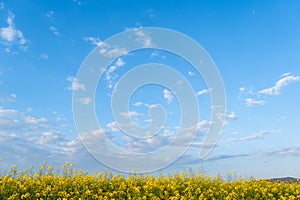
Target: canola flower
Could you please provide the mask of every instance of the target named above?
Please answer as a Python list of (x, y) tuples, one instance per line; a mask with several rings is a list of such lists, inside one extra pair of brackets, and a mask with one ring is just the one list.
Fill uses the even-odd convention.
[(275, 183), (265, 180), (245, 180), (241, 179), (233, 181), (224, 181), (221, 176), (210, 177), (206, 175), (198, 174), (191, 174), (184, 172), (180, 174), (174, 173), (168, 176), (162, 174), (158, 176), (132, 174), (127, 177), (120, 174), (106, 173), (95, 173), (91, 175), (86, 171), (73, 169), (73, 167), (70, 163), (66, 163), (63, 167), (63, 173), (59, 174), (55, 173), (52, 166), (46, 166), (45, 162), (44, 164), (40, 166), (39, 172), (33, 172), (32, 167), (28, 170), (23, 171), (19, 171), (17, 166), (12, 166), (10, 170), (6, 173), (0, 173), (0, 199), (7, 199), (11, 200), (28, 199), (50, 200), (54, 199), (61, 200), (77, 199), (80, 200), (101, 199), (105, 200), (114, 199), (145, 200), (159, 199), (182, 200), (194, 200), (198, 199), (209, 200), (217, 199), (224, 200), (244, 199), (275, 200), (280, 199), (285, 200), (300, 199), (300, 184), (294, 183)]

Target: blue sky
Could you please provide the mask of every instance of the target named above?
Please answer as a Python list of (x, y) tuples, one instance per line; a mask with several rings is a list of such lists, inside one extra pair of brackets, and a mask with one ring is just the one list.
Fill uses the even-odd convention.
[[(196, 94), (201, 115), (198, 125), (199, 129), (194, 143), (181, 158), (162, 171), (182, 170), (183, 166), (201, 169), (210, 174), (223, 173), (235, 171), (239, 174), (257, 177), (290, 176), (299, 176), (300, 160), (300, 114), (300, 65), (299, 54), (300, 50), (299, 1), (144, 1), (99, 1), (77, 0), (51, 1), (0, 1), (0, 146), (1, 168), (17, 165), (21, 168), (41, 164), (44, 160), (59, 167), (66, 161), (74, 163), (75, 167), (98, 171), (104, 168), (93, 156), (89, 154), (80, 142), (73, 119), (72, 104), (72, 92), (84, 90), (86, 86), (76, 78), (79, 69), (86, 57), (95, 47), (103, 45), (103, 41), (116, 34), (128, 30), (134, 30), (146, 42), (151, 43), (151, 37), (143, 34), (142, 27), (158, 27), (171, 29), (182, 33), (192, 38), (206, 50), (217, 66), (224, 83), (227, 104), (224, 129), (216, 147), (204, 160), (199, 159), (199, 147), (211, 123), (211, 106), (210, 91), (203, 79), (189, 63), (168, 52), (151, 49), (134, 52), (116, 59), (105, 70), (95, 94), (97, 100), (95, 104), (97, 118), (102, 128), (92, 131), (91, 134), (105, 134), (117, 145), (130, 151), (147, 152), (168, 144), (176, 132), (180, 118), (180, 105), (175, 93), (160, 85), (148, 85), (135, 91), (129, 102), (129, 112), (121, 115), (129, 117), (139, 126), (149, 126), (149, 108), (161, 103), (167, 114), (166, 124), (159, 136), (144, 143), (128, 138), (117, 128), (110, 109), (111, 95), (115, 85), (124, 74), (138, 65), (149, 63), (160, 63), (174, 68), (190, 83)], [(86, 98), (80, 102), (87, 105), (93, 100)]]

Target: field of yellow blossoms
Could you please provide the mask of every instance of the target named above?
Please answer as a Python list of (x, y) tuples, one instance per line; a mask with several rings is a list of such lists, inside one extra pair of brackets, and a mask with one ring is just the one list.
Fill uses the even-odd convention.
[(7, 171), (2, 169), (0, 173), (0, 199), (30, 199), (41, 199), (39, 200), (56, 199), (60, 200), (75, 199), (89, 200), (98, 199), (165, 199), (186, 199), (190, 200), (199, 199), (226, 199), (230, 200), (239, 199), (257, 199), (261, 200), (284, 199), (300, 199), (300, 184), (294, 183), (275, 183), (265, 180), (247, 180), (224, 181), (220, 176), (210, 177), (205, 175), (184, 173), (179, 174), (175, 173), (167, 176), (162, 174), (160, 176), (142, 175), (129, 175), (125, 177), (119, 174), (105, 173), (95, 173), (91, 175), (87, 172), (80, 170), (73, 169), (71, 164), (66, 163), (61, 173), (55, 173), (52, 166), (41, 165), (38, 172), (34, 172), (32, 168), (21, 172), (18, 170), (17, 166), (13, 166)]

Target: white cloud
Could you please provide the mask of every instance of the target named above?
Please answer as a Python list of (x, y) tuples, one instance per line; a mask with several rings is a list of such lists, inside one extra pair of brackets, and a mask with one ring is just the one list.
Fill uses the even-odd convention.
[(14, 135), (14, 140), (23, 142), (24, 143), (29, 143), (33, 145), (37, 144), (41, 144), (46, 145), (46, 142), (51, 143), (49, 142), (54, 142), (60, 140), (62, 143), (61, 137), (58, 131), (49, 123), (47, 119), (43, 117), (39, 118), (32, 116), (27, 113), (21, 112), (17, 110), (11, 109), (5, 109), (0, 106), (0, 137), (3, 141), (10, 140), (12, 135)]
[(246, 88), (244, 87), (240, 87), (239, 90), (240, 93), (242, 93), (246, 92)]
[(142, 45), (144, 47), (150, 47), (154, 44), (152, 44), (152, 40), (150, 36), (141, 29), (143, 28), (135, 28), (131, 29), (133, 30), (135, 35), (137, 36), (136, 41)]
[(80, 138), (76, 138), (70, 141), (66, 142), (63, 148), (63, 152), (65, 152), (67, 154), (72, 154), (76, 153), (79, 149), (81, 143), (79, 139)]
[(37, 118), (30, 116), (25, 116), (24, 119), (25, 123), (30, 124), (36, 124), (43, 123), (49, 121), (45, 118)]
[(120, 130), (119, 125), (116, 121), (109, 123), (106, 125), (110, 130), (112, 132), (116, 132)]
[(287, 73), (283, 73), (280, 77), (285, 77), (291, 75), (291, 73), (289, 72), (285, 72)]
[(89, 42), (93, 45), (97, 46), (99, 49), (99, 53), (104, 56), (107, 57), (112, 58), (116, 58), (121, 56), (126, 55), (128, 54), (128, 50), (127, 52), (126, 48), (122, 48), (115, 46), (113, 46), (105, 42), (104, 42), (97, 38), (91, 37), (84, 37), (84, 40)]
[(150, 57), (153, 58), (159, 56), (159, 51), (155, 50), (151, 53)]
[(38, 141), (38, 144), (43, 145), (47, 145), (47, 144), (55, 142), (60, 136), (59, 134), (49, 131), (45, 131), (47, 132), (43, 132), (42, 131), (41, 136)]
[(90, 133), (95, 136), (99, 136), (102, 137), (106, 132), (106, 130), (102, 129), (98, 129), (94, 130)]
[(192, 134), (193, 136), (193, 131), (198, 130), (196, 131), (204, 133), (208, 131), (210, 127), (213, 123), (214, 122), (206, 120), (202, 120), (200, 121), (196, 124), (192, 126), (188, 127), (174, 127), (178, 130), (180, 129), (181, 131), (185, 131), (187, 133), (191, 135)]
[(251, 98), (247, 98), (246, 100), (245, 98), (247, 108), (248, 107), (258, 105), (264, 105), (265, 103), (265, 101), (263, 100), (258, 100)]
[(258, 94), (273, 95), (279, 95), (280, 93), (280, 91), (283, 86), (287, 86), (291, 83), (293, 82), (300, 81), (300, 76), (296, 76), (287, 74), (285, 74), (285, 76), (276, 82), (274, 86), (269, 88), (264, 89), (258, 92)]
[(68, 89), (73, 91), (80, 90), (84, 90), (82, 91), (86, 90), (85, 85), (81, 84), (77, 78), (76, 77), (72, 77), (70, 76), (65, 79), (71, 83), (71, 86), (68, 87)]
[(90, 99), (92, 98), (87, 97), (83, 97), (85, 98), (80, 98), (79, 101), (84, 104), (86, 105), (90, 104), (92, 100)]
[[(11, 12), (10, 11), (8, 17), (6, 21), (8, 26), (6, 27), (0, 27), (0, 37), (2, 41), (0, 42), (3, 44), (10, 46), (14, 44), (19, 45), (19, 48), (23, 50), (26, 50), (27, 48), (25, 45), (27, 41), (26, 40), (22, 32), (15, 27), (14, 21), (15, 15)], [(9, 51), (10, 51), (9, 47), (8, 50)]]
[(151, 105), (147, 104), (143, 104), (146, 106), (150, 108), (156, 108), (160, 106), (159, 104), (149, 104)]
[(220, 121), (224, 121), (224, 125), (226, 125), (230, 122), (228, 121), (234, 120), (238, 119), (237, 118), (236, 114), (233, 112), (231, 112), (231, 113), (227, 115), (226, 113), (221, 112), (216, 114), (218, 118)]
[[(281, 91), (281, 90), (284, 86), (288, 86), (291, 83), (295, 82), (300, 81), (300, 76), (295, 76), (290, 74), (292, 73), (286, 72), (288, 73), (284, 73), (279, 77), (281, 77), (274, 85), (274, 86), (264, 89), (261, 90), (257, 92), (254, 92), (253, 89), (248, 90), (244, 87), (240, 87), (239, 90), (239, 95), (256, 95), (259, 99), (261, 96), (262, 95), (279, 95)], [(259, 105), (263, 105), (267, 102), (265, 100), (257, 99), (250, 97), (245, 99), (245, 103), (247, 107)]]
[(115, 61), (116, 66), (120, 67), (125, 65), (125, 60), (124, 62), (122, 58), (118, 58), (116, 62)]
[(56, 27), (52, 26), (50, 26), (49, 29), (51, 30), (53, 34), (57, 36), (61, 34), (60, 33)]
[(151, 8), (149, 9), (148, 9), (145, 11), (146, 15), (150, 18), (155, 18), (156, 16), (154, 13), (153, 9)]
[[(161, 148), (162, 148), (170, 142), (174, 136), (174, 132), (173, 131), (168, 129), (168, 127), (163, 127), (161, 132), (158, 134), (154, 136), (150, 132), (148, 137), (144, 138), (138, 138), (125, 136), (124, 138), (126, 142), (125, 145), (126, 149), (133, 152), (143, 153), (147, 153), (151, 152), (156, 151)], [(182, 140), (189, 134), (187, 134), (179, 141), (185, 142), (185, 140)]]
[(110, 80), (111, 79), (111, 75), (116, 69), (117, 71), (117, 66), (115, 65), (113, 65), (109, 67), (106, 73), (106, 80)]
[[(5, 168), (13, 165), (17, 165), (22, 168), (28, 167), (26, 163), (31, 163), (36, 169), (47, 157), (47, 161), (56, 167), (54, 168), (60, 167), (67, 161), (71, 162), (75, 165), (80, 164), (88, 159), (90, 163), (92, 161), (91, 157), (85, 150), (85, 149), (77, 136), (77, 138), (72, 138), (71, 130), (63, 129), (65, 134), (61, 134), (59, 130), (63, 127), (57, 122), (53, 123), (47, 119), (33, 116), (27, 112), (23, 112), (13, 109), (7, 109), (0, 106), (0, 148), (1, 156), (5, 162), (2, 167)], [(100, 138), (101, 130), (94, 130), (89, 133), (90, 138), (95, 142), (95, 135)]]
[(5, 7), (4, 3), (2, 2), (0, 2), (0, 10), (4, 9)]
[(292, 147), (284, 148), (270, 152), (268, 152), (264, 153), (264, 156), (297, 156), (297, 158), (300, 154), (300, 146), (295, 146), (297, 147)]
[(232, 111), (229, 115), (228, 114), (226, 118), (229, 120), (236, 120), (237, 118), (236, 114), (233, 112)]
[(238, 93), (239, 97), (247, 95), (257, 95), (257, 93), (253, 91), (253, 88), (249, 87), (251, 88), (241, 87), (239, 89), (239, 95)]
[(256, 134), (245, 137), (240, 138), (237, 140), (242, 141), (253, 140), (255, 139), (264, 138), (265, 135), (268, 134), (274, 133), (274, 131), (262, 131)]
[(84, 37), (84, 40), (91, 43), (91, 44), (99, 47), (100, 48), (109, 48), (107, 47), (111, 46), (106, 43), (102, 41), (98, 38), (90, 37)]
[(227, 143), (235, 141), (246, 141), (258, 139), (262, 139), (266, 136), (265, 135), (276, 133), (280, 132), (279, 131), (271, 130), (264, 130), (266, 131), (261, 131), (255, 134), (248, 136), (237, 138), (232, 138), (228, 140), (227, 140), (224, 142), (223, 143), (227, 144)]
[(147, 107), (151, 109), (151, 108), (155, 108), (159, 107), (159, 104), (150, 104), (142, 102), (136, 102), (135, 101), (134, 106), (138, 107), (139, 106), (143, 106)]
[(134, 106), (138, 106), (136, 107), (144, 105), (143, 102), (136, 102), (135, 101)]
[(53, 17), (54, 13), (54, 11), (50, 10), (52, 11), (48, 11), (46, 14), (46, 17), (50, 18)]
[(11, 94), (11, 95), (3, 97), (0, 97), (0, 102), (5, 103), (11, 102), (15, 102), (16, 100), (16, 95), (15, 94)]
[(13, 116), (19, 113), (17, 112), (19, 111), (17, 111), (13, 109), (5, 109), (0, 106), (0, 117), (9, 116), (13, 115), (11, 116)]
[(39, 59), (46, 60), (48, 59), (48, 54), (44, 53), (40, 55), (39, 58)]
[(165, 89), (163, 90), (164, 98), (167, 99), (168, 103), (170, 104), (172, 101), (174, 97), (172, 92), (167, 89)]
[(80, 6), (82, 5), (82, 2), (79, 0), (73, 0), (73, 4), (74, 3)]
[(128, 118), (137, 117), (141, 115), (141, 114), (135, 111), (131, 111), (129, 112), (123, 112), (119, 114), (122, 116)]
[(195, 94), (198, 96), (208, 93), (212, 91), (212, 89), (207, 90), (209, 89), (204, 89), (199, 91)]
[(108, 69), (105, 73), (105, 80), (109, 81), (108, 82), (108, 88), (112, 89), (114, 85), (113, 82), (118, 76), (115, 72), (118, 68), (124, 66), (125, 64), (125, 60), (124, 62), (122, 58), (118, 58), (115, 63), (116, 64), (109, 67), (108, 68)]
[(198, 131), (203, 132), (207, 132), (209, 128), (212, 123), (211, 121), (205, 120), (201, 120), (203, 121), (199, 121), (196, 126)]
[(115, 65), (112, 66), (111, 65), (105, 73), (105, 80), (108, 81), (108, 88), (111, 88), (109, 89), (113, 88), (113, 81), (119, 76), (114, 73), (117, 69), (118, 67)]
[(188, 75), (193, 76), (194, 76), (194, 73), (190, 71), (188, 71)]
[(178, 80), (176, 85), (178, 86), (178, 89), (182, 89), (184, 82), (185, 81), (181, 79), (179, 80)]
[(126, 55), (128, 54), (127, 50), (124, 48), (112, 47), (114, 48), (109, 49), (103, 48), (99, 50), (100, 54), (110, 58), (114, 58), (119, 56)]

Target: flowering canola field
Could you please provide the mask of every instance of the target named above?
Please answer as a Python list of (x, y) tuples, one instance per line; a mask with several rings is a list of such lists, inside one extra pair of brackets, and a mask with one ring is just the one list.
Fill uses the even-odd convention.
[(186, 173), (167, 175), (154, 176), (148, 175), (136, 175), (132, 174), (126, 177), (120, 174), (104, 173), (95, 173), (91, 175), (81, 170), (72, 169), (72, 164), (66, 163), (61, 173), (53, 172), (53, 167), (49, 166), (41, 165), (39, 172), (33, 172), (32, 168), (21, 172), (17, 170), (17, 166), (12, 166), (11, 169), (5, 172), (0, 172), (0, 199), (14, 199), (18, 200), (23, 199), (38, 199), (42, 200), (53, 199), (63, 200), (72, 199), (76, 200), (113, 199), (135, 199), (139, 200), (154, 199), (192, 200), (199, 199), (207, 200), (218, 199), (222, 200), (247, 199), (269, 200), (276, 199), (300, 199), (300, 184), (294, 183), (272, 183), (266, 180), (249, 180), (223, 181), (221, 177), (217, 176), (212, 178), (201, 174), (189, 175)]

